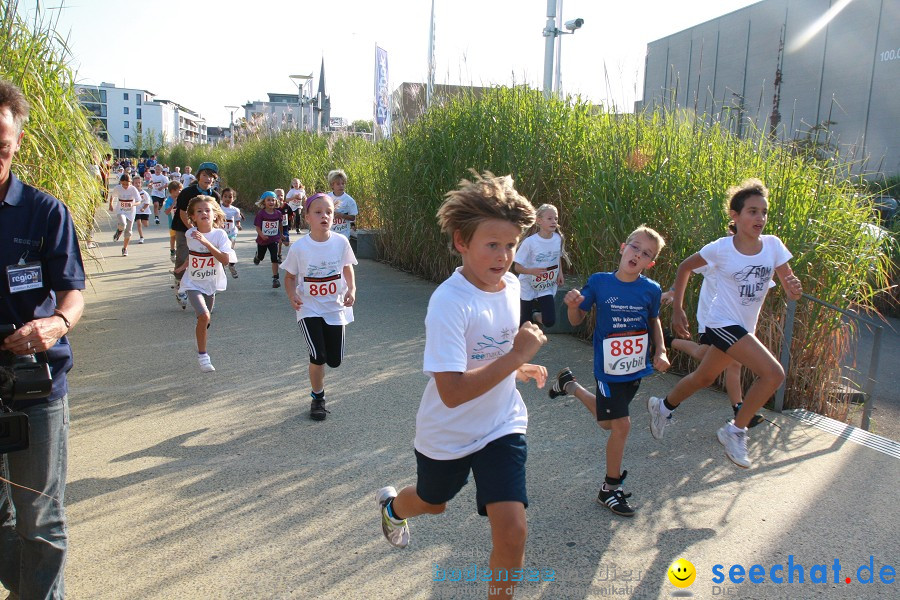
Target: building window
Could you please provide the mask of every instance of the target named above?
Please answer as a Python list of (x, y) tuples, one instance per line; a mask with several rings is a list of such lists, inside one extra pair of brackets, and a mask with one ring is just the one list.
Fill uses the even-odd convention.
[(139, 94), (137, 95), (136, 96), (136, 103), (139, 107), (142, 103), (142, 96), (143, 95)]
[(129, 143), (130, 141), (130, 136), (126, 134), (125, 136), (124, 134), (124, 142)]
[(142, 109), (138, 108), (136, 110), (136, 117), (137, 119), (141, 119), (142, 117)]
[(129, 114), (129, 107), (125, 106), (127, 107), (124, 107), (124, 114)]
[(123, 93), (123, 99), (125, 100), (129, 100), (129, 93), (125, 92), (127, 93)]
[(124, 128), (127, 129), (129, 128), (129, 121), (124, 121)]

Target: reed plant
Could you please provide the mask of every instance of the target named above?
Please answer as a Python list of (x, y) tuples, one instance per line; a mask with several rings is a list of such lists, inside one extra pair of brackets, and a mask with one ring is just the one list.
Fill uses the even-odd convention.
[(70, 64), (71, 55), (65, 41), (56, 33), (55, 22), (45, 13), (37, 11), (31, 21), (26, 21), (17, 11), (17, 1), (0, 3), (0, 76), (20, 87), (30, 103), (30, 114), (23, 143), (14, 160), (13, 170), (20, 179), (47, 192), (65, 203), (70, 211), (80, 240), (89, 241), (96, 207), (104, 197), (102, 186), (90, 168), (110, 149), (93, 135), (88, 119), (77, 98), (74, 72)]

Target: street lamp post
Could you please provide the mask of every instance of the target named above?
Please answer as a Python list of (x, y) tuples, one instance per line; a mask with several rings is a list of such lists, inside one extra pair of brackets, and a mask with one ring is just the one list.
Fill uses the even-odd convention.
[[(301, 130), (305, 130), (305, 106), (308, 106), (310, 98), (312, 94), (312, 82), (313, 74), (307, 75), (289, 75), (289, 77), (298, 87), (298, 101), (300, 113), (300, 119), (298, 125)], [(309, 93), (304, 97), (303, 88), (309, 86)]]
[(234, 126), (233, 115), (235, 110), (239, 110), (241, 107), (230, 105), (226, 105), (225, 108), (230, 110), (230, 147), (233, 148), (234, 146), (234, 131), (233, 124)]
[[(554, 85), (554, 44), (561, 35), (572, 34), (584, 25), (584, 19), (578, 18), (565, 22), (565, 27), (569, 31), (563, 31), (558, 28), (556, 23), (557, 15), (557, 0), (547, 0), (547, 9), (546, 13), (547, 19), (546, 25), (542, 33), (545, 38), (545, 57), (543, 90), (545, 98), (549, 98), (553, 90)], [(557, 89), (560, 84), (559, 73), (556, 74)], [(561, 8), (562, 0), (560, 0), (559, 18), (561, 21)], [(557, 63), (557, 72), (561, 69)]]

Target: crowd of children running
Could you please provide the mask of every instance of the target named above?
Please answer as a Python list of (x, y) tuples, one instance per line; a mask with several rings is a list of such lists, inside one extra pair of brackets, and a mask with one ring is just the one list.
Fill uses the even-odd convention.
[[(484, 173), (448, 192), (436, 219), (463, 263), (431, 296), (425, 322), (424, 371), (428, 378), (416, 418), (416, 483), (399, 491), (387, 485), (376, 493), (383, 533), (392, 546), (409, 545), (409, 517), (441, 513), (474, 472), (478, 513), (488, 517), (494, 543), (489, 567), (510, 570), (522, 568), (527, 528), (525, 477), (527, 410), (515, 382), (533, 380), (541, 388), (548, 380), (546, 367), (530, 363), (547, 339), (543, 329), (555, 325), (558, 309), (555, 301), (568, 257), (558, 209), (547, 203), (536, 208), (515, 190), (511, 178)], [(618, 245), (618, 269), (592, 274), (581, 289), (570, 289), (562, 299), (569, 322), (579, 324), (593, 312), (594, 393), (579, 384), (570, 368), (562, 368), (548, 387), (550, 398), (571, 395), (581, 401), (607, 435), (605, 475), (596, 501), (622, 517), (636, 514), (622, 488), (628, 471), (622, 468), (626, 443), (631, 427), (630, 406), (645, 376), (669, 369), (668, 349), (683, 351), (700, 361), (695, 371), (680, 380), (666, 396), (647, 398), (651, 435), (661, 440), (677, 407), (697, 391), (712, 384), (723, 372), (734, 417), (715, 433), (730, 461), (748, 468), (747, 430), (760, 422), (758, 411), (785, 378), (779, 363), (754, 334), (762, 303), (777, 274), (788, 298), (798, 299), (803, 289), (788, 263), (792, 255), (777, 236), (763, 234), (769, 211), (768, 189), (758, 180), (748, 180), (726, 192), (730, 234), (710, 242), (682, 261), (668, 292), (646, 275), (666, 245), (662, 235), (644, 224), (637, 227)], [(287, 192), (279, 188), (260, 195), (255, 219), (255, 265), (270, 257), (273, 289), (281, 286), (280, 271), (284, 271), (285, 290), (309, 356), (310, 418), (325, 420), (325, 367), (338, 368), (344, 353), (344, 327), (353, 321), (356, 259), (347, 238), (359, 207), (346, 190), (347, 174), (337, 169), (328, 174), (329, 193), (307, 194), (296, 178)], [(217, 292), (226, 289), (226, 266), (237, 279), (235, 240), (244, 220), (234, 189), (212, 190), (219, 171), (215, 163), (202, 163), (195, 183), (168, 182), (160, 204), (171, 225), (170, 252), (175, 268), (177, 297), (183, 308), (189, 303), (197, 315), (196, 338), (200, 370), (215, 371), (207, 351), (207, 331)], [(140, 180), (124, 172), (110, 196), (118, 201), (116, 240), (124, 236), (122, 254), (126, 256), (133, 223), (147, 224), (153, 201), (141, 188)], [(688, 280), (694, 272), (704, 275), (696, 316), (701, 337), (694, 343), (683, 306)], [(660, 323), (660, 307), (671, 303), (673, 337)], [(744, 395), (741, 385), (742, 365), (757, 377)], [(490, 587), (492, 597), (512, 596), (513, 587)], [(179, 220), (185, 226), (179, 245)]]

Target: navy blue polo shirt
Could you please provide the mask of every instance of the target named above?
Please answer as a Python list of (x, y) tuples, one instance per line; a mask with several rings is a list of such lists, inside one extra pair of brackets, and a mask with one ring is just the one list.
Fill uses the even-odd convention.
[[(73, 222), (66, 206), (54, 197), (20, 181), (14, 174), (10, 173), (10, 184), (5, 200), (0, 203), (0, 269), (0, 323), (12, 323), (18, 327), (34, 319), (52, 316), (56, 307), (54, 291), (81, 290), (85, 289), (85, 272)], [(73, 365), (71, 348), (67, 339), (63, 336), (55, 346), (47, 351), (53, 382), (51, 393), (47, 401), (58, 399), (67, 393), (66, 374)], [(41, 263), (43, 287), (10, 294), (6, 266), (18, 264), (21, 260)]]

